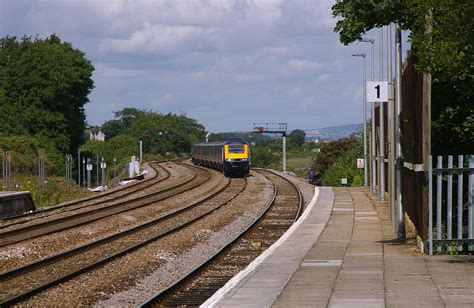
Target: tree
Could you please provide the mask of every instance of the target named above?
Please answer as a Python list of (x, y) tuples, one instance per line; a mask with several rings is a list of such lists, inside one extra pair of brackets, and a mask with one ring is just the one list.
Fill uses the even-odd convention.
[(353, 134), (352, 136), (327, 143), (321, 146), (320, 154), (319, 152), (314, 160), (313, 168), (318, 172), (322, 174), (323, 178), (328, 170), (333, 166), (337, 159), (346, 153), (350, 152), (357, 151), (359, 144), (362, 144), (361, 140), (357, 139)]
[(291, 132), (288, 136), (288, 143), (291, 149), (292, 148), (302, 148), (300, 147), (304, 144), (305, 138), (305, 133), (304, 131), (299, 129), (296, 129), (292, 131)]
[(24, 135), (13, 135), (9, 136), (0, 136), (0, 149), (11, 151), (12, 158), (11, 165), (12, 173), (25, 174), (38, 174), (38, 167), (37, 158), (39, 149), (44, 149), (46, 157), (45, 164), (47, 174), (60, 174), (64, 172), (64, 157), (54, 146), (48, 139), (40, 136), (36, 137)]
[(346, 45), (357, 40), (368, 31), (396, 21), (403, 29), (409, 30), (409, 37), (411, 45), (410, 54), (415, 58), (415, 66), (419, 72), (430, 72), (432, 79), (432, 151), (433, 155), (444, 154), (465, 154), (473, 151), (474, 121), (474, 106), (472, 102), (474, 94), (474, 3), (470, 0), (448, 1), (420, 0), (389, 1), (383, 0), (370, 1), (362, 0), (338, 0), (332, 7), (334, 17), (342, 17), (337, 22), (335, 31), (339, 33), (341, 42)]
[(42, 136), (52, 141), (57, 149), (61, 152), (75, 152), (79, 145), (83, 143), (85, 123), (84, 105), (89, 101), (87, 97), (93, 87), (93, 82), (91, 78), (94, 68), (81, 51), (73, 48), (70, 43), (62, 42), (59, 37), (54, 34), (44, 40), (39, 38), (23, 37), (20, 41), (15, 37), (7, 37), (0, 39), (0, 114), (4, 115), (0, 124), (0, 133), (4, 135), (31, 135)]
[(470, 0), (449, 1), (421, 0), (389, 1), (385, 0), (368, 1), (362, 0), (338, 0), (332, 7), (334, 17), (343, 17), (337, 21), (334, 31), (339, 33), (341, 43), (346, 45), (357, 40), (369, 30), (387, 25), (393, 22), (398, 23), (404, 30), (410, 30), (409, 38), (412, 46), (411, 52), (417, 59), (418, 65), (421, 70), (430, 72), (434, 70), (443, 71), (446, 79), (454, 78), (464, 79), (472, 75), (472, 69), (471, 65), (474, 55), (472, 42), (474, 38), (474, 3)]
[[(103, 122), (102, 129), (108, 138), (107, 139), (116, 141), (128, 140), (133, 141), (134, 146), (138, 149), (138, 144), (139, 140), (143, 140), (143, 149), (144, 153), (155, 155), (167, 156), (167, 152), (171, 155), (187, 154), (190, 152), (192, 144), (202, 141), (205, 137), (205, 127), (195, 120), (184, 115), (179, 115), (170, 113), (164, 114), (145, 109), (125, 108), (123, 110), (115, 112), (115, 119)], [(127, 138), (122, 137), (127, 135)]]

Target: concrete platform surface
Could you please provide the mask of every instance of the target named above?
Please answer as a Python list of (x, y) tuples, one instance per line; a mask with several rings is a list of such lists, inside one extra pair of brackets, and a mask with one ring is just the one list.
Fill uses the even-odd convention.
[(276, 247), (271, 247), (267, 253), (234, 278), (202, 305), (202, 307), (416, 307), (474, 307), (474, 256), (428, 256), (420, 254), (415, 245), (397, 241), (388, 218), (387, 205), (379, 202), (364, 188), (319, 188), (319, 196), (308, 207), (298, 224)]

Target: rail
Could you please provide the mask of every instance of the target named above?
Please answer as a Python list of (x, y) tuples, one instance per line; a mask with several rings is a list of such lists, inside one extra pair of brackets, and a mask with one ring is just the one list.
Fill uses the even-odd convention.
[[(277, 200), (278, 188), (274, 181), (272, 181), (274, 193), (270, 201), (257, 218), (254, 223), (248, 226), (225, 245), (211, 256), (195, 268), (186, 274), (172, 285), (156, 293), (138, 307), (152, 307), (166, 298), (176, 293), (191, 280), (199, 275), (215, 262), (219, 259), (226, 259), (222, 256), (230, 251), (236, 244), (253, 230), (258, 229), (258, 226), (262, 227), (264, 224), (265, 217)], [(224, 285), (231, 277), (220, 277), (219, 283), (215, 283), (212, 287), (199, 288), (194, 286), (193, 291), (190, 291), (191, 295), (183, 296), (185, 298), (174, 301), (168, 306), (177, 306), (184, 305), (197, 306), (203, 302), (209, 297), (219, 288), (217, 285)], [(252, 169), (262, 174), (269, 179), (270, 178), (262, 173), (268, 172), (285, 180), (297, 191), (299, 200), (297, 208), (297, 212), (290, 226), (296, 221), (300, 214), (303, 206), (303, 199), (300, 191), (294, 183), (276, 173), (263, 169)]]
[[(213, 198), (215, 198), (225, 190), (229, 189), (231, 181), (229, 179), (225, 186), (208, 196), (198, 201), (184, 207), (162, 216), (126, 230), (96, 241), (82, 245), (64, 252), (26, 265), (0, 274), (0, 280), (3, 284), (10, 279), (14, 279), (23, 273), (34, 270), (43, 273), (48, 271), (48, 266), (56, 266), (60, 260), (83, 253), (91, 249), (134, 234), (147, 228), (152, 227), (171, 218), (183, 213), (205, 203)], [(119, 247), (119, 250), (104, 256), (100, 259), (91, 263), (69, 271), (60, 276), (42, 283), (38, 282), (30, 288), (18, 294), (13, 295), (6, 299), (2, 299), (1, 306), (8, 306), (16, 303), (53, 286), (70, 279), (80, 274), (91, 270), (99, 266), (142, 247), (148, 244), (178, 231), (204, 217), (231, 201), (245, 189), (246, 181), (239, 191), (224, 202), (213, 207), (205, 209), (202, 213), (192, 219), (180, 224), (175, 225), (173, 229), (165, 231), (148, 238), (141, 239), (141, 236), (137, 236), (142, 241), (131, 241), (134, 243), (127, 247)], [(121, 242), (129, 243), (126, 240)]]
[[(19, 242), (23, 240), (32, 238), (75, 227), (127, 211), (152, 204), (152, 203), (164, 200), (201, 185), (210, 178), (210, 173), (206, 171), (207, 175), (194, 183), (192, 183), (197, 177), (196, 173), (189, 179), (176, 185), (160, 190), (148, 195), (138, 197), (134, 199), (111, 204), (100, 208), (95, 208), (91, 210), (70, 215), (52, 220), (46, 221), (31, 225), (25, 226), (11, 230), (0, 232), (0, 247), (5, 245)], [(199, 170), (203, 170), (195, 166), (186, 165)]]

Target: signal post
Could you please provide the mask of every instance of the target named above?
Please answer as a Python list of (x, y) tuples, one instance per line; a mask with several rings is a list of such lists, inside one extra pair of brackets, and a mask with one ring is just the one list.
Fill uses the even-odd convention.
[(287, 127), (287, 123), (253, 123), (253, 132), (256, 133), (266, 133), (281, 134), (282, 136), (282, 172), (286, 174), (286, 139)]

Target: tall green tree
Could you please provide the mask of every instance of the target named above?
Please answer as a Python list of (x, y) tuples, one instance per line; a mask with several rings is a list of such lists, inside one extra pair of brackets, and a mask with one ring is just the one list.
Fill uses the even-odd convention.
[(291, 148), (301, 148), (304, 143), (305, 139), (305, 133), (304, 131), (299, 129), (294, 129), (296, 130), (292, 130), (290, 134), (288, 136), (288, 143)]
[(87, 96), (93, 88), (93, 82), (91, 78), (94, 68), (90, 62), (80, 50), (76, 49), (69, 43), (61, 41), (59, 37), (54, 34), (45, 39), (24, 37), (19, 40), (15, 37), (8, 36), (0, 39), (0, 113), (2, 117), (0, 124), (0, 135), (35, 135), (45, 137), (50, 140), (60, 152), (74, 152), (84, 140), (85, 119), (84, 106), (89, 100)]
[(409, 31), (409, 39), (412, 47), (410, 51), (415, 60), (416, 68), (421, 72), (430, 72), (432, 77), (432, 154), (464, 154), (474, 152), (474, 106), (472, 102), (474, 94), (474, 2), (470, 0), (448, 0), (444, 1), (434, 0), (401, 0), (397, 1), (379, 0), (337, 0), (332, 8), (334, 17), (340, 18), (337, 22), (334, 30), (339, 33), (341, 42), (346, 45), (357, 40), (368, 31), (396, 21), (402, 28)]

